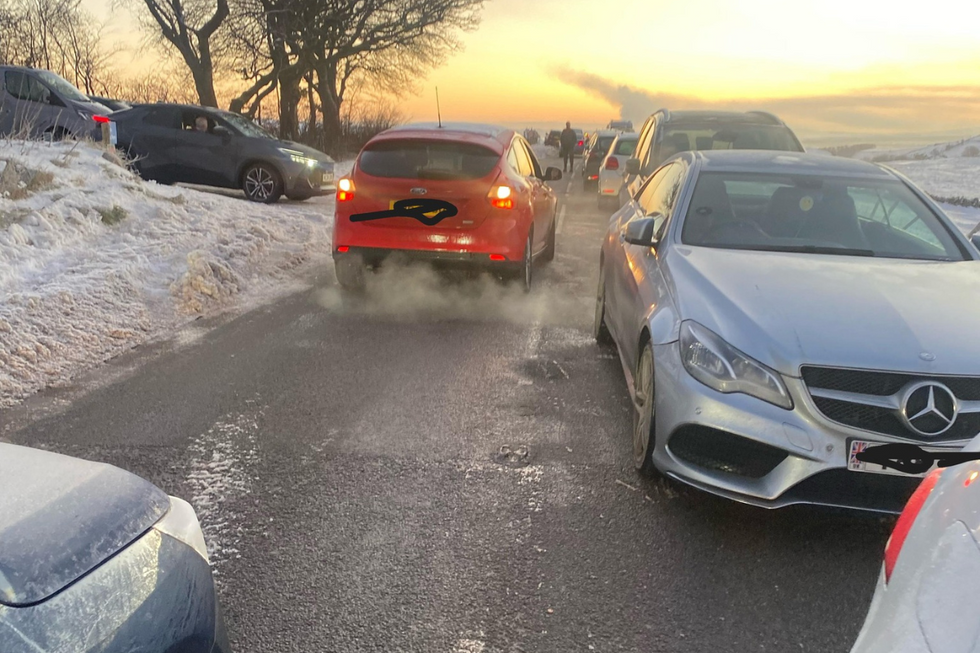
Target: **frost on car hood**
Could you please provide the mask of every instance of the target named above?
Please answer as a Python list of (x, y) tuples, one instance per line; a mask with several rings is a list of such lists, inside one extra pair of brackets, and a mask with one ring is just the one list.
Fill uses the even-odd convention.
[(980, 313), (976, 300), (980, 293), (980, 261), (935, 262), (895, 259), (733, 250), (699, 247), (680, 247), (672, 252), (668, 273), (682, 319), (692, 319), (713, 330), (733, 346), (786, 375), (797, 376), (801, 364), (958, 375), (975, 374), (980, 364), (980, 348), (963, 344), (975, 342)]
[(0, 444), (0, 540), (0, 604), (15, 606), (33, 604), (48, 598), (97, 566), (137, 538), (161, 518), (169, 508), (169, 499), (166, 494), (145, 480), (115, 467), (14, 445)]

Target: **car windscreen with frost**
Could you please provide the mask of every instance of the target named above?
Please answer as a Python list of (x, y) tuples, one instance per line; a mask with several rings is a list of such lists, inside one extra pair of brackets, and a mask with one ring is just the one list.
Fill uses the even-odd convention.
[(489, 175), (501, 156), (489, 149), (475, 144), (444, 141), (409, 140), (383, 140), (370, 145), (361, 153), (357, 167), (367, 175), (385, 178), (460, 180), (475, 180)]
[(754, 174), (711, 172), (699, 176), (682, 228), (682, 241), (686, 244), (721, 248), (901, 258), (928, 260), (959, 261), (968, 259), (951, 233), (952, 228), (931, 211), (908, 187), (898, 181), (859, 180), (811, 175)]
[(782, 125), (770, 125), (746, 123), (712, 123), (687, 123), (669, 124), (665, 130), (661, 145), (661, 158), (664, 159), (680, 151), (703, 150), (727, 150), (731, 149), (746, 150), (800, 151), (800, 147), (789, 129)]
[(273, 139), (274, 136), (252, 121), (240, 115), (232, 113), (222, 113), (219, 115), (246, 136), (260, 138)]
[(147, 481), (115, 467), (19, 446), (0, 443), (0, 544), (0, 605), (16, 606), (37, 603), (58, 592), (124, 548), (153, 526), (170, 508), (169, 496)]

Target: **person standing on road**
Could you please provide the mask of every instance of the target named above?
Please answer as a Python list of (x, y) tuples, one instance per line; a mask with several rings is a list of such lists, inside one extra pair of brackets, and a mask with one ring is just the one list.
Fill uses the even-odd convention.
[(563, 169), (567, 172), (573, 172), (575, 148), (577, 141), (577, 137), (575, 131), (570, 127), (570, 122), (566, 122), (566, 128), (561, 132), (560, 139), (560, 155), (563, 159)]

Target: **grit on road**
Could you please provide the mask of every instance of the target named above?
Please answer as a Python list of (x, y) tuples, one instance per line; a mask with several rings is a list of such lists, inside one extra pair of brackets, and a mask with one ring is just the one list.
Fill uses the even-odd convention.
[(328, 265), (306, 290), (239, 316), (195, 323), (172, 340), (117, 358), (71, 388), (43, 393), (6, 414), (0, 437), (9, 441), (117, 464), (192, 502), (203, 521), (232, 642), (237, 652), (338, 651), (510, 652), (627, 651), (647, 652), (848, 651), (865, 616), (892, 520), (813, 508), (756, 510), (666, 482), (638, 478), (630, 462), (631, 409), (618, 357), (591, 339), (599, 243), (609, 212), (599, 210), (577, 173), (552, 184), (561, 198), (557, 258), (537, 271), (530, 296), (483, 278), (444, 278), (423, 268), (382, 274), (363, 303), (342, 302)]

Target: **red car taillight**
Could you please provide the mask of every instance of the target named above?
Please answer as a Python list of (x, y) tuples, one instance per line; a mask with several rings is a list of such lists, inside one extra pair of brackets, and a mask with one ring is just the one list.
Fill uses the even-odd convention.
[(578, 146), (582, 146), (584, 145), (584, 141), (580, 141), (582, 140), (578, 141)]
[(901, 514), (889, 539), (886, 544), (884, 556), (885, 576), (885, 583), (889, 581), (902, 548), (910, 530), (925, 502), (941, 476), (943, 469), (936, 469), (924, 478), (910, 498)]
[(110, 123), (110, 121), (109, 117), (101, 115), (93, 115), (93, 120), (98, 123)]
[(501, 209), (510, 209), (514, 208), (513, 189), (508, 186), (494, 186), (489, 190), (488, 197), (493, 207)]
[(353, 201), (355, 190), (354, 182), (348, 178), (343, 178), (338, 181), (338, 187), (336, 199), (337, 202)]
[(605, 168), (608, 170), (619, 170), (619, 163), (617, 157), (609, 156), (605, 163)]

